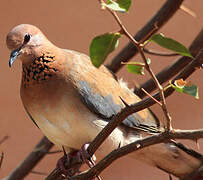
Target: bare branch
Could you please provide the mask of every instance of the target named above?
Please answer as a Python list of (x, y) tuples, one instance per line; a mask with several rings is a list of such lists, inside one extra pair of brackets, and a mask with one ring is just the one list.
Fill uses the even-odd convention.
[(147, 93), (147, 97), (148, 96), (154, 100), (159, 106), (162, 106), (162, 104), (154, 98), (153, 97), (153, 96), (146, 91), (146, 90), (142, 88), (142, 90), (146, 95)]
[(4, 157), (4, 153), (2, 152), (0, 156), (0, 170), (3, 162)]
[(41, 172), (32, 170), (30, 173), (39, 175), (46, 176), (49, 174), (47, 173)]
[(198, 17), (197, 16), (196, 13), (184, 5), (182, 5), (181, 4), (180, 9), (194, 18)]
[[(126, 28), (121, 21), (116, 12), (107, 7), (106, 8), (112, 15), (121, 29), (120, 32), (126, 36), (133, 44), (137, 49), (141, 56), (145, 64), (145, 67), (148, 72), (152, 78), (158, 89), (160, 94), (161, 106), (161, 107), (166, 119), (166, 130), (168, 130), (168, 131), (172, 129), (171, 122), (171, 117), (169, 113), (166, 105), (166, 101), (164, 96), (164, 92), (163, 88), (156, 77), (152, 70), (147, 61), (147, 59), (142, 49), (142, 46), (140, 42), (139, 44), (127, 30)], [(103, 2), (100, 0), (101, 4)]]
[[(146, 98), (141, 101), (124, 108), (124, 109), (115, 116), (112, 119), (106, 126), (97, 136), (88, 147), (88, 152), (91, 154), (89, 155), (93, 155), (98, 148), (109, 135), (121, 122), (131, 114), (142, 110), (151, 106), (156, 103), (153, 99), (150, 98)], [(173, 81), (181, 78), (185, 79), (187, 78), (202, 65), (203, 61), (203, 49), (190, 64), (177, 76), (173, 79)], [(174, 92), (174, 89), (172, 88), (168, 88), (168, 89), (164, 91), (164, 93), (166, 97), (170, 95)], [(152, 96), (159, 101), (160, 99), (159, 92)]]
[(6, 141), (9, 137), (10, 136), (4, 136), (0, 141), (0, 145)]
[(57, 168), (55, 168), (46, 178), (45, 180), (64, 180), (65, 178), (62, 174), (61, 170)]
[(57, 151), (53, 151), (47, 152), (47, 155), (59, 153), (64, 152), (60, 150), (55, 150)]
[(126, 155), (130, 153), (141, 149), (145, 147), (165, 142), (170, 142), (171, 139), (194, 139), (203, 138), (203, 129), (198, 129), (200, 130), (174, 130), (170, 132), (164, 132), (157, 135), (149, 136), (136, 141), (123, 147), (116, 149), (109, 154), (100, 161), (92, 168), (87, 171), (75, 176), (71, 177), (70, 180), (81, 179), (79, 180), (91, 179), (98, 175), (114, 161), (121, 157)]
[(39, 143), (36, 146), (33, 150), (21, 164), (12, 172), (3, 180), (11, 180), (22, 179), (27, 175), (30, 173), (30, 172), (36, 165), (47, 153), (51, 148), (54, 145), (45, 137), (43, 137)]
[(187, 139), (196, 140), (202, 138), (203, 138), (203, 129), (187, 130), (182, 130), (176, 129), (171, 132), (170, 133), (170, 138), (173, 139)]
[[(203, 129), (198, 129), (200, 130), (175, 130), (168, 132), (161, 133), (156, 135), (146, 137), (136, 141), (123, 147), (116, 149), (109, 154), (100, 161), (93, 167), (87, 171), (75, 176), (68, 178), (71, 180), (77, 179), (78, 180), (82, 180), (91, 179), (98, 175), (111, 164), (111, 163), (119, 158), (137, 150), (139, 150), (145, 147), (165, 142), (170, 142), (172, 138), (173, 139), (189, 139), (193, 140), (196, 139), (203, 138)], [(64, 178), (65, 177), (61, 176), (60, 171), (55, 170), (46, 180), (63, 180)], [(188, 151), (190, 151), (190, 153), (197, 153), (195, 152), (194, 152), (188, 149)], [(196, 156), (201, 156), (198, 152)]]

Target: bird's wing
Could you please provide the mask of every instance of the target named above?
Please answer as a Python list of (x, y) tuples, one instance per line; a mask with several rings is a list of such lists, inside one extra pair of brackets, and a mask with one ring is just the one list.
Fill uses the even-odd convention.
[[(125, 101), (128, 105), (137, 102), (141, 100), (130, 90), (127, 87), (122, 81), (117, 81), (112, 74), (108, 71), (106, 67), (102, 66), (99, 68), (95, 68), (90, 61), (89, 57), (83, 54), (72, 51), (67, 51), (66, 49), (67, 53), (72, 53), (74, 57), (72, 61), (71, 70), (69, 76), (73, 82), (80, 96), (82, 101), (89, 109), (91, 111), (98, 115), (101, 119), (109, 120), (122, 109), (126, 105), (122, 102)], [(132, 115), (131, 115), (122, 122), (125, 125), (132, 128), (139, 129), (146, 131), (153, 132), (151, 133), (159, 132), (157, 120), (152, 116), (150, 112), (146, 109)]]

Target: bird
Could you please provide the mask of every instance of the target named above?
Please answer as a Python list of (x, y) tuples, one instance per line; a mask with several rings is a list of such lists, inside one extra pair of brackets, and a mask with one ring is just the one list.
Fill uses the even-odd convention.
[[(85, 143), (91, 142), (112, 118), (126, 106), (139, 101), (141, 99), (132, 92), (122, 80), (118, 80), (103, 64), (98, 68), (93, 66), (89, 56), (79, 52), (60, 48), (53, 44), (36, 26), (28, 24), (21, 24), (12, 28), (7, 35), (6, 40), (7, 47), (11, 52), (9, 62), (10, 68), (17, 59), (22, 62), (22, 77), (20, 90), (20, 94), (23, 105), (27, 113), (34, 123), (50, 141), (60, 148), (64, 147), (65, 150), (70, 153), (76, 150), (80, 150)], [(156, 167), (175, 176), (182, 178), (186, 176), (201, 166), (201, 163), (196, 154), (189, 153), (186, 147), (180, 146), (172, 142), (168, 142), (150, 146), (130, 154), (129, 156)], [(99, 148), (96, 153), (97, 157), (102, 157), (120, 146), (123, 146), (142, 138), (150, 134), (159, 133), (162, 126), (154, 115), (147, 108), (131, 115), (127, 118), (114, 130), (103, 144)]]

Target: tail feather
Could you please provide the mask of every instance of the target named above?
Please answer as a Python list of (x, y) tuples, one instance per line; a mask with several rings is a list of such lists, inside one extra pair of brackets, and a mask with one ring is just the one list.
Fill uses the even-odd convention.
[(197, 169), (202, 165), (202, 159), (203, 159), (202, 155), (197, 152), (193, 150), (189, 149), (182, 144), (180, 143), (172, 142), (174, 143), (169, 143), (163, 144), (165, 143), (154, 145), (144, 148), (136, 153), (131, 154), (136, 158), (160, 169), (168, 173), (180, 178), (183, 178), (187, 176), (193, 172)]

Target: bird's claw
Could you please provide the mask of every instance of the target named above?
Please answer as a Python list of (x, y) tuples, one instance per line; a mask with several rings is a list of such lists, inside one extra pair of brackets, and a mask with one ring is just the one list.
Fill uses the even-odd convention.
[(81, 166), (83, 163), (87, 164), (90, 168), (94, 166), (95, 164), (94, 160), (93, 159), (89, 154), (87, 150), (89, 143), (87, 143), (83, 145), (79, 151), (76, 151), (66, 154), (65, 150), (64, 152), (64, 156), (58, 160), (57, 164), (57, 168), (61, 170), (62, 174), (66, 176), (66, 177), (70, 177), (80, 172), (79, 170)]
[(73, 163), (72, 159), (75, 157), (70, 154), (67, 155), (65, 155), (58, 160), (57, 165), (57, 169), (60, 169), (62, 174), (67, 177), (70, 177), (80, 172), (79, 169), (81, 166), (81, 161), (77, 161), (77, 156), (74, 161)]

